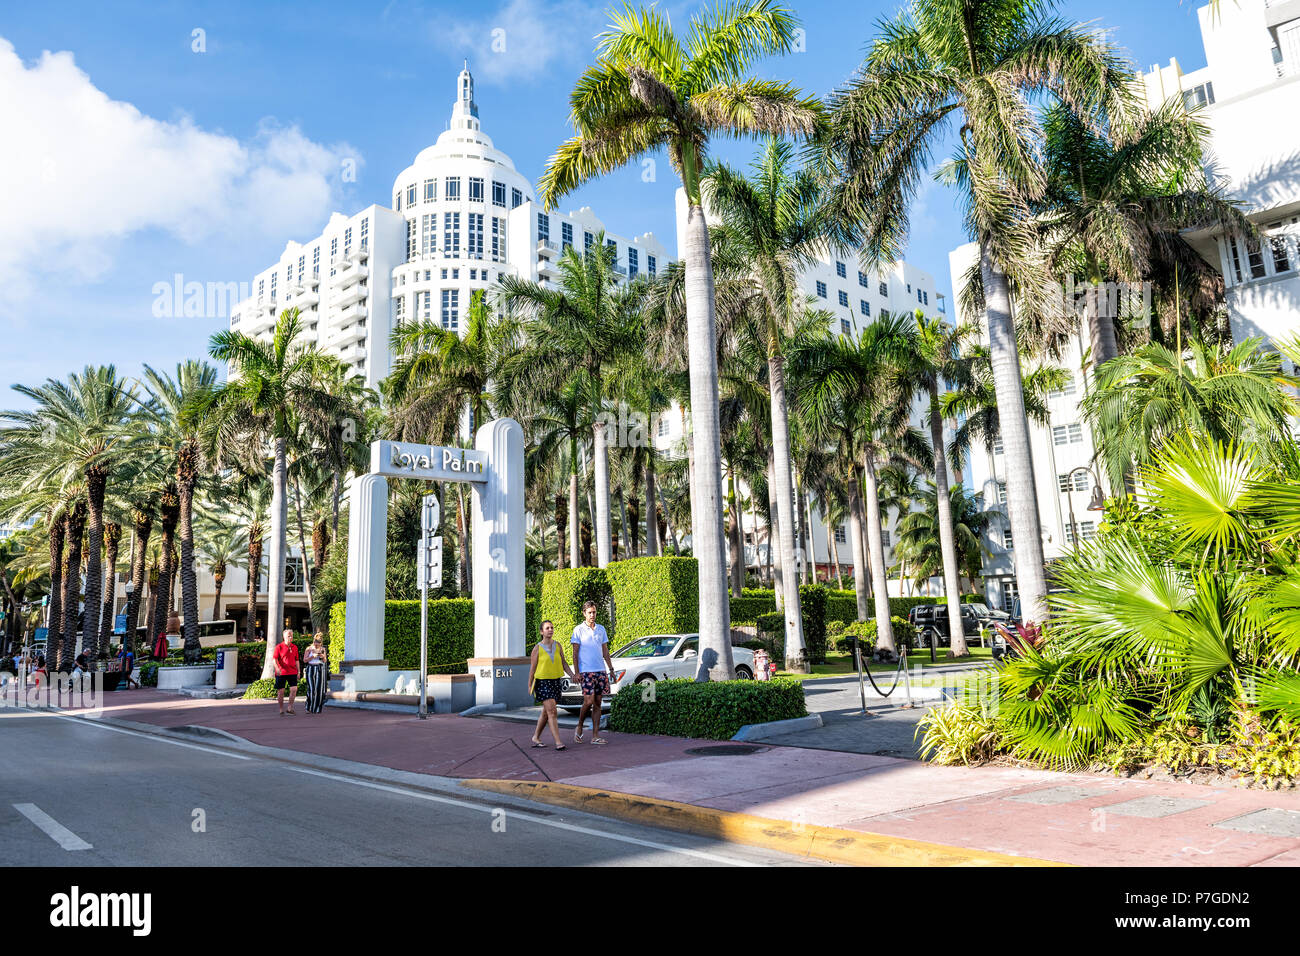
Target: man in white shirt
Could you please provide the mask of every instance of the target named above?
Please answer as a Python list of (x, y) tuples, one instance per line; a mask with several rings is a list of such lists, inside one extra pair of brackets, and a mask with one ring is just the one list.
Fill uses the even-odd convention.
[(584, 622), (575, 626), (571, 639), (571, 647), (575, 668), (578, 672), (583, 694), (583, 701), (574, 738), (575, 743), (583, 742), (582, 730), (588, 713), (592, 715), (592, 744), (603, 745), (607, 741), (599, 736), (602, 698), (609, 693), (613, 669), (608, 647), (608, 637), (604, 627), (596, 622), (596, 603), (589, 600), (584, 605)]

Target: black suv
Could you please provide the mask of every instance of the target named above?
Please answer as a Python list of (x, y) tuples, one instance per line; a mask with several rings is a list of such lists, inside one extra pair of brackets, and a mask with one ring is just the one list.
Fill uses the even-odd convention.
[[(917, 628), (919, 646), (928, 647), (928, 634), (937, 633), (940, 644), (948, 644), (950, 640), (948, 610), (946, 604), (916, 605), (909, 611), (908, 620)], [(961, 610), (964, 636), (969, 640), (978, 638), (983, 627), (993, 631), (993, 624), (1000, 623), (1010, 625), (1013, 619), (1004, 612), (991, 609), (984, 603), (962, 603)]]

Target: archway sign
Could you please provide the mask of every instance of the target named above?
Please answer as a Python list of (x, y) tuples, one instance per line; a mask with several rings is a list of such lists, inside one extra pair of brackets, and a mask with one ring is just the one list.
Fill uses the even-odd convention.
[(356, 477), (348, 494), (350, 503), (345, 648), (341, 671), (350, 690), (391, 690), (398, 675), (390, 671), (384, 653), (388, 477), (466, 482), (472, 486), (472, 576), (474, 603), (474, 656), (467, 661), (469, 675), (453, 675), (432, 684), (435, 710), (460, 710), (462, 706), (504, 703), (508, 708), (532, 702), (527, 687), (528, 661), (525, 657), (524, 460), (522, 427), (513, 419), (498, 419), (478, 428), (474, 450), (378, 440), (371, 445), (370, 473)]

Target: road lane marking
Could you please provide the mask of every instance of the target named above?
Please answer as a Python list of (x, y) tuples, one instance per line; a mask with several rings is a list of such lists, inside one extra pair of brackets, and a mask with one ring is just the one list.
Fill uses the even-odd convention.
[(68, 829), (60, 824), (33, 803), (12, 804), (15, 809), (34, 824), (67, 851), (91, 850), (93, 845), (85, 841)]
[[(538, 824), (575, 833), (603, 838), (653, 849), (695, 857), (715, 863), (732, 866), (751, 867), (760, 864), (693, 849), (670, 845), (545, 818), (511, 808), (509, 812), (513, 816)], [(286, 768), (296, 772), (417, 798), (490, 814), (498, 808), (408, 789), (376, 783), (305, 768), (291, 766)]]
[(156, 734), (111, 726), (86, 718), (77, 717), (58, 714), (41, 715), (66, 720), (76, 721), (83, 725), (93, 726), (99, 729), (135, 736), (151, 740), (157, 740), (177, 746), (241, 760), (251, 759), (249, 756), (235, 753), (225, 750), (203, 746), (176, 740)]

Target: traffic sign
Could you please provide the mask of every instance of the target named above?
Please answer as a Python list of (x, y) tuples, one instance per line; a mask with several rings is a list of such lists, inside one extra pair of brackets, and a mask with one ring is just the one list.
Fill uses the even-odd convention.
[(418, 584), (422, 587), (436, 590), (442, 586), (442, 544), (443, 540), (441, 536), (423, 536), (418, 549)]
[(422, 497), (422, 531), (426, 537), (438, 528), (440, 520), (440, 505), (437, 496), (432, 494)]

